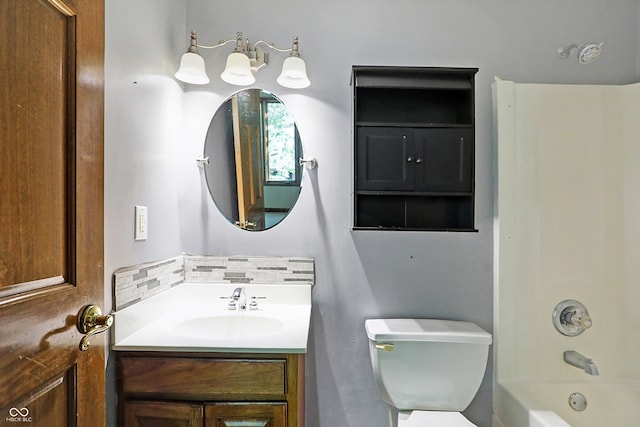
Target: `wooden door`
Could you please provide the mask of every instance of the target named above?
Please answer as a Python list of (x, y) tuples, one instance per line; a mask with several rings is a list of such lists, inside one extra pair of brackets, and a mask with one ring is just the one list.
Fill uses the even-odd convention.
[(103, 257), (103, 95), (104, 3), (98, 0), (0, 0), (0, 413), (0, 425), (59, 426), (105, 425), (105, 335), (93, 336), (88, 351), (79, 352), (80, 334), (76, 326), (77, 314), (86, 303), (103, 304), (104, 290)]
[(205, 427), (286, 427), (286, 403), (220, 403), (205, 405)]
[(260, 110), (260, 101), (259, 90), (249, 90), (233, 95), (232, 100), (233, 127), (238, 199), (239, 219), (237, 225), (247, 230), (264, 230), (265, 213), (264, 208), (264, 179), (260, 121), (261, 117)]

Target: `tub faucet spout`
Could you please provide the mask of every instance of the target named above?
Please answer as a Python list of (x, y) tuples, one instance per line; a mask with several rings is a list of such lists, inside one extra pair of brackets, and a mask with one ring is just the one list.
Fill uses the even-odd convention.
[(569, 364), (578, 368), (582, 369), (586, 373), (590, 375), (599, 375), (598, 369), (596, 365), (592, 359), (588, 358), (581, 354), (575, 351), (564, 351), (564, 361)]

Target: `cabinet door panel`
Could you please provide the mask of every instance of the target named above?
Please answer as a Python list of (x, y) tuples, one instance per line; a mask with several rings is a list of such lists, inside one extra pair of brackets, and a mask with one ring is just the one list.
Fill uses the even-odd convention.
[(125, 427), (200, 427), (204, 426), (203, 408), (201, 404), (193, 404), (166, 402), (125, 402), (124, 407), (124, 411)]
[(413, 144), (413, 130), (400, 128), (372, 127), (372, 128), (358, 128), (357, 161), (357, 190), (404, 191), (411, 191), (414, 185), (413, 166), (414, 149)]
[(473, 133), (471, 129), (459, 129), (435, 128), (416, 131), (416, 151), (415, 156), (416, 172), (416, 191), (461, 192), (470, 192), (472, 188), (471, 168), (473, 157)]
[(286, 427), (286, 403), (222, 403), (218, 404), (211, 404), (205, 405), (205, 427)]

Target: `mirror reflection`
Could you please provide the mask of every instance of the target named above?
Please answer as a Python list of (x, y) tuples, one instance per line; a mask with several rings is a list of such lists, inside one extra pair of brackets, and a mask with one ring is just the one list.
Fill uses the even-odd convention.
[(283, 220), (295, 204), (299, 196), (303, 169), (297, 160), (303, 156), (300, 138), (294, 119), (286, 107), (275, 95), (260, 89), (245, 89), (233, 94), (222, 104), (213, 117), (205, 141), (204, 156), (209, 158), (209, 163), (204, 167), (208, 189), (218, 209), (233, 224), (249, 231), (259, 231), (273, 227)]

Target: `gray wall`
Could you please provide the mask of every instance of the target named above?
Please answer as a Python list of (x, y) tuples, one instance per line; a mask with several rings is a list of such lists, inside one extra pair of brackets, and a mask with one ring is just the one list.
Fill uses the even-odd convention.
[[(181, 185), (174, 159), (179, 156), (182, 124), (182, 91), (172, 77), (181, 51), (185, 50), (185, 4), (179, 0), (106, 0), (105, 5), (105, 180), (104, 184), (105, 206), (105, 267), (105, 309), (110, 312), (112, 304), (112, 274), (117, 268), (149, 261), (178, 256), (181, 252), (179, 189)], [(114, 358), (109, 354), (107, 361), (107, 425), (116, 426), (115, 365)], [(135, 242), (133, 238), (135, 205), (148, 206), (148, 240)]]
[[(185, 50), (185, 5), (181, 0), (106, 0), (105, 73), (105, 256), (106, 307), (111, 305), (111, 276), (114, 270), (120, 267), (179, 255), (182, 250), (180, 230), (180, 170), (176, 168), (175, 158), (180, 156), (182, 133), (182, 108), (183, 92), (173, 77), (180, 52)], [(148, 206), (148, 240), (134, 242), (134, 205)]]
[[(105, 262), (108, 294), (110, 276), (115, 268), (185, 252), (200, 254), (304, 255), (316, 258), (317, 276), (307, 374), (307, 424), (311, 427), (382, 427), (388, 425), (386, 409), (373, 381), (363, 324), (366, 318), (388, 316), (437, 317), (470, 320), (492, 331), (493, 285), (492, 137), (490, 83), (496, 75), (515, 81), (558, 83), (627, 83), (637, 80), (637, 0), (565, 0), (517, 1), (421, 0), (328, 0), (320, 2), (240, 0), (236, 1), (108, 0), (107, 5), (107, 60)], [(352, 147), (350, 68), (356, 65), (479, 66), (477, 78), (476, 233), (351, 232)], [(319, 169), (306, 173), (298, 204), (282, 224), (262, 233), (248, 233), (227, 224), (211, 201), (194, 158), (201, 156), (208, 123), (222, 100), (237, 89), (218, 80), (230, 48), (202, 51), (212, 82), (209, 86), (185, 88), (184, 96), (171, 78), (192, 28), (198, 31), (201, 44), (212, 44), (241, 30), (251, 40), (265, 39), (286, 47), (297, 34), (313, 86), (297, 93), (274, 84), (283, 57), (272, 51), (270, 67), (258, 74), (256, 85), (274, 93), (285, 102), (297, 120), (306, 156), (318, 158)], [(599, 62), (586, 66), (555, 56), (560, 45), (604, 40), (606, 48)], [(466, 415), (481, 427), (491, 425), (491, 365), (480, 392)], [(133, 243), (133, 204), (149, 205), (149, 241)]]

